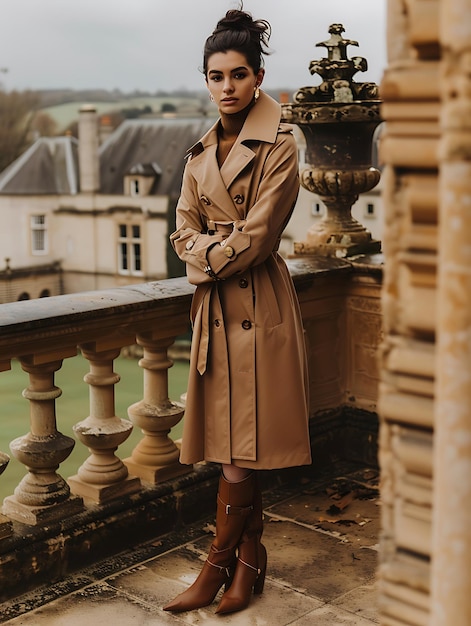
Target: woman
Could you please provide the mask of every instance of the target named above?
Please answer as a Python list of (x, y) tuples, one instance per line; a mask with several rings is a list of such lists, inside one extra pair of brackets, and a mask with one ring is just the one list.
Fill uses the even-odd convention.
[(170, 239), (179, 257), (186, 262), (188, 280), (197, 286), (192, 305), (193, 338), (181, 457), (181, 463), (190, 464), (204, 460), (222, 464), (217, 503), (216, 534), (207, 559), (195, 583), (163, 609), (181, 612), (211, 604), (222, 585), (226, 587), (216, 612), (225, 614), (247, 607), (251, 594), (263, 591), (267, 557), (262, 541), (262, 498), (256, 483), (255, 470), (291, 467), (311, 463), (308, 427), (307, 376), (302, 324), (296, 295), (287, 267), (277, 251), (283, 229), (291, 215), (299, 191), (297, 149), (290, 127), (280, 124), (280, 105), (259, 90), (265, 74), (262, 64), (270, 33), (270, 25), (241, 10), (230, 10), (205, 43), (203, 71), (211, 99), (217, 103), (221, 119), (190, 149), (177, 211), (176, 229)]

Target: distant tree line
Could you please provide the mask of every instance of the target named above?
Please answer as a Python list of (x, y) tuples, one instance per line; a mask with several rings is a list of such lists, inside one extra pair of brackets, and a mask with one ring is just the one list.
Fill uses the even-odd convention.
[(31, 139), (31, 131), (34, 117), (40, 101), (40, 97), (36, 92), (28, 91), (7, 91), (0, 90), (0, 171), (6, 167), (26, 149), (30, 143)]
[[(52, 90), (44, 92), (34, 91), (5, 91), (0, 88), (0, 173), (32, 144), (34, 140), (41, 136), (54, 136), (59, 133), (67, 133), (77, 137), (77, 122), (73, 122), (65, 129), (58, 129), (57, 124), (53, 118), (40, 108), (66, 102), (75, 101), (79, 102), (92, 101), (110, 101), (127, 98), (120, 92), (112, 92), (113, 98), (109, 97), (111, 92), (100, 90), (71, 92), (71, 90)], [(148, 105), (140, 107), (125, 107), (121, 110), (112, 112), (107, 116), (113, 128), (117, 127), (124, 119), (134, 119), (153, 113), (152, 108)], [(171, 103), (165, 103), (162, 107), (162, 112), (175, 111), (175, 106)], [(137, 97), (135, 92), (131, 97)]]

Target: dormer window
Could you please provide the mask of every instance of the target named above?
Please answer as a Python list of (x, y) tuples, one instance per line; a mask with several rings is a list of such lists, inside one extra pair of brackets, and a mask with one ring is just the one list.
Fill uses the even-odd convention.
[(157, 163), (139, 163), (130, 168), (128, 172), (125, 174), (124, 185), (125, 190), (131, 197), (142, 196), (146, 196), (156, 192), (162, 172), (161, 169)]
[(140, 192), (140, 187), (139, 182), (140, 182), (138, 178), (131, 178), (130, 183), (130, 195), (133, 196), (138, 196)]

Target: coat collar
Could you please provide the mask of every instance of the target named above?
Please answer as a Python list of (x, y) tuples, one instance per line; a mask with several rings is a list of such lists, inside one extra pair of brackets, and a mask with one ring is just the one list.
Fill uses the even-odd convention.
[[(272, 98), (262, 91), (260, 91), (260, 98), (252, 108), (247, 117), (236, 143), (243, 143), (244, 141), (253, 140), (271, 143), (275, 142), (279, 126), (281, 115), (281, 106)], [(186, 157), (190, 156), (194, 157), (210, 146), (218, 143), (217, 130), (220, 122), (219, 118), (215, 123), (205, 134), (201, 139), (188, 149)]]
[(260, 92), (260, 98), (249, 112), (243, 127), (222, 168), (218, 170), (216, 157), (219, 120), (212, 126), (198, 142), (188, 150), (187, 156), (191, 156), (188, 166), (192, 174), (205, 190), (205, 194), (210, 197), (224, 214), (232, 218), (239, 219), (238, 207), (234, 203), (227, 190), (237, 176), (255, 157), (255, 152), (244, 142), (257, 141), (275, 143), (280, 122), (281, 112), (281, 106), (264, 92)]

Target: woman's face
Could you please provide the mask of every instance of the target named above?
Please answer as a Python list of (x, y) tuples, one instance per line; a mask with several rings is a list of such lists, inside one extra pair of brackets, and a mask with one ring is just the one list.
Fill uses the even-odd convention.
[(234, 50), (229, 50), (225, 52), (212, 53), (207, 62), (207, 71), (206, 80), (207, 86), (217, 105), (220, 113), (229, 114), (237, 113), (246, 108), (253, 100), (255, 88), (262, 83), (264, 72), (262, 67), (256, 75), (248, 63), (244, 54)]

